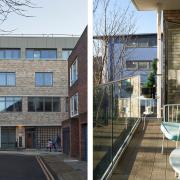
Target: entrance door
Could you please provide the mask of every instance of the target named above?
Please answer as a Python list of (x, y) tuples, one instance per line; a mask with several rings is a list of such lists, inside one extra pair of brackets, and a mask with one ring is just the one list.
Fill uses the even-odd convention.
[(63, 153), (67, 154), (68, 156), (70, 152), (70, 131), (68, 126), (67, 128), (63, 128)]
[(26, 138), (26, 148), (36, 148), (35, 143), (35, 128), (26, 128), (26, 134), (25, 132), (26, 136), (25, 134)]
[(82, 125), (82, 159), (85, 161), (87, 161), (87, 125)]

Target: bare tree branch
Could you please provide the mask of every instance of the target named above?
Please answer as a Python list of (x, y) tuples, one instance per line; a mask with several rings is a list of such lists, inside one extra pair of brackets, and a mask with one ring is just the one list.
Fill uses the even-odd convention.
[[(120, 79), (123, 75), (123, 72), (126, 65), (127, 48), (136, 29), (134, 13), (130, 11), (129, 5), (124, 9), (118, 6), (117, 1), (111, 0), (94, 0), (94, 5), (96, 5), (94, 13), (94, 22), (93, 26), (94, 30), (94, 66), (100, 66), (95, 68), (95, 69), (99, 71), (94, 73), (94, 83), (98, 84), (102, 83), (102, 81), (106, 82), (108, 79), (113, 80), (118, 76)], [(97, 60), (101, 60), (99, 64)], [(99, 40), (99, 43), (96, 41)]]
[[(17, 15), (25, 17), (35, 17), (31, 15), (28, 15), (28, 11), (26, 11), (30, 8), (37, 8), (37, 6), (30, 0), (0, 0), (0, 25), (1, 25), (7, 20), (10, 15)], [(14, 29), (10, 30), (6, 30), (0, 29), (0, 31), (5, 32), (10, 32), (14, 31)]]

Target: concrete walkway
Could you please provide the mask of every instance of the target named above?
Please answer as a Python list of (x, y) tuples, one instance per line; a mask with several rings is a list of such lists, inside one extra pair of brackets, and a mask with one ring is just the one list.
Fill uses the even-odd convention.
[(87, 163), (82, 161), (79, 161), (75, 159), (69, 157), (63, 154), (41, 154), (41, 156), (40, 156), (48, 168), (55, 177), (58, 180), (87, 180)]
[(61, 152), (53, 152), (55, 151), (50, 152), (46, 150), (41, 150), (23, 149), (25, 150), (20, 150), (4, 151), (0, 151), (0, 154), (17, 154), (33, 156), (39, 156), (55, 178), (57, 180), (87, 180), (87, 162), (77, 160), (73, 158), (71, 158)]

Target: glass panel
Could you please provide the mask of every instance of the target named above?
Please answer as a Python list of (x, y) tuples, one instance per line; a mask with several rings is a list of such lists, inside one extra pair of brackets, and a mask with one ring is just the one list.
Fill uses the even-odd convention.
[(47, 86), (52, 86), (53, 82), (52, 84), (52, 78), (53, 80), (52, 75), (52, 73), (44, 73), (44, 85)]
[(34, 50), (34, 59), (40, 59), (40, 50)]
[(52, 110), (52, 97), (46, 97), (45, 100), (45, 112), (51, 112)]
[(76, 94), (74, 97), (74, 114), (77, 114), (78, 112), (78, 96)]
[(28, 97), (28, 111), (31, 112), (35, 112), (35, 98), (33, 97)]
[(71, 70), (71, 77), (70, 75), (71, 79), (71, 86), (77, 79), (77, 60), (72, 64), (71, 68), (70, 72)]
[(5, 50), (5, 59), (12, 59), (12, 50)]
[(7, 86), (15, 86), (16, 84), (16, 80), (15, 73), (7, 73)]
[(9, 112), (13, 112), (14, 110), (14, 98), (12, 97), (6, 97), (6, 111)]
[(44, 59), (48, 59), (49, 57), (49, 51), (47, 50), (41, 50), (41, 58)]
[(36, 97), (35, 100), (36, 113), (37, 112), (43, 112), (44, 110), (44, 98), (40, 97)]
[(130, 61), (126, 61), (126, 68), (132, 70), (134, 70), (138, 68), (138, 63), (136, 62)]
[(12, 55), (12, 59), (19, 59), (20, 57), (20, 50), (13, 50)]
[(49, 59), (57, 59), (57, 50), (49, 50), (49, 56), (48, 54)]
[(131, 78), (114, 82), (110, 82), (107, 84), (102, 84), (98, 86), (94, 87), (93, 92), (93, 153), (93, 179), (101, 179), (103, 174), (108, 170), (111, 171), (113, 166), (115, 163), (113, 160), (116, 155), (118, 151), (123, 150), (124, 145), (127, 145), (129, 140), (128, 138), (131, 134), (134, 127), (141, 121), (141, 118), (140, 107), (141, 109), (139, 93), (140, 94), (140, 76), (134, 76)]
[(4, 50), (0, 50), (0, 59), (4, 59)]
[(26, 58), (29, 59), (34, 59), (34, 50), (26, 50)]
[(60, 98), (58, 97), (53, 97), (53, 112), (60, 112)]
[(65, 110), (65, 112), (68, 112), (68, 96), (66, 99)]
[(18, 112), (22, 111), (22, 98), (18, 97), (14, 97), (14, 111)]
[(6, 84), (6, 73), (0, 73), (0, 86), (5, 86)]
[(5, 110), (5, 97), (0, 97), (0, 112), (4, 112)]
[(62, 53), (62, 59), (64, 60), (68, 60), (69, 57), (72, 51), (73, 50), (63, 50)]
[(148, 66), (149, 62), (139, 62), (138, 66), (139, 64), (139, 69), (148, 69)]
[(35, 75), (35, 79), (36, 83), (35, 81), (36, 85), (37, 86), (43, 86), (44, 84), (44, 79), (43, 81), (44, 78), (43, 73), (36, 73)]

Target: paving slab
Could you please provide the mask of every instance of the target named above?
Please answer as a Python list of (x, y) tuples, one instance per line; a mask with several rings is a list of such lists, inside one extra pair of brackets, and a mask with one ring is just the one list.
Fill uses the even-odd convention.
[(40, 156), (41, 158), (48, 168), (50, 170), (57, 180), (87, 180), (87, 162), (83, 161), (80, 161), (76, 159), (70, 158), (69, 156), (62, 154), (63, 153), (56, 155), (57, 154), (52, 154), (48, 153), (50, 154), (41, 154)]

